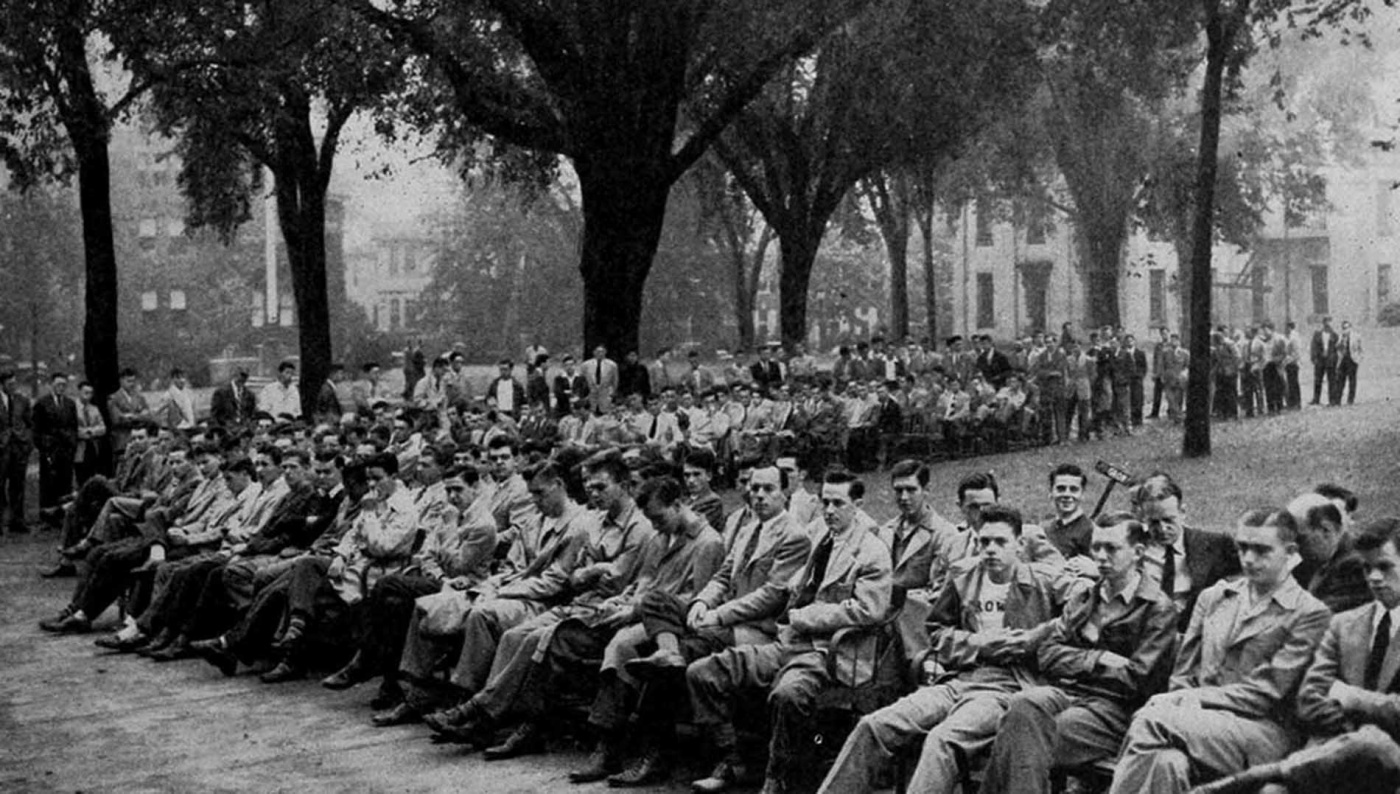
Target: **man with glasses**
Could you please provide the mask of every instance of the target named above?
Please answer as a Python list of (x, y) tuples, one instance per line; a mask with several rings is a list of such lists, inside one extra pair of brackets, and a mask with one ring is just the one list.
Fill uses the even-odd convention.
[(1298, 551), (1298, 527), (1289, 512), (1257, 510), (1244, 515), (1237, 526), (1234, 539), (1244, 577), (1217, 582), (1200, 594), (1179, 647), (1168, 692), (1153, 696), (1131, 721), (1114, 773), (1111, 794), (1184, 794), (1194, 785), (1239, 772), (1250, 765), (1278, 760), (1295, 747), (1295, 696), (1332, 615), (1289, 574), (1291, 561)]
[(1131, 497), (1134, 515), (1148, 528), (1151, 538), (1144, 555), (1143, 568), (1148, 575), (1156, 578), (1165, 593), (1172, 597), (1178, 611), (1180, 630), (1185, 630), (1196, 601), (1201, 592), (1217, 582), (1240, 573), (1240, 562), (1229, 536), (1187, 526), (1180, 487), (1167, 473), (1157, 472), (1150, 475), (1132, 490)]
[(1092, 528), (1090, 552), (1098, 569), (1096, 586), (1078, 590), (1037, 651), (1037, 667), (1041, 676), (1054, 685), (1038, 686), (1013, 695), (1000, 726), (982, 784), (982, 794), (1051, 794), (1053, 769), (1076, 770), (1114, 757), (1133, 713), (1151, 695), (1166, 688), (1176, 642), (1176, 608), (1154, 580), (1140, 574), (1140, 563), (1149, 538), (1146, 528), (1128, 512), (1102, 516)]
[(908, 790), (923, 792), (951, 792), (959, 782), (957, 755), (970, 756), (990, 746), (1011, 696), (1041, 683), (1036, 674), (1035, 655), (1072, 592), (1075, 581), (1061, 565), (1025, 562), (1027, 544), (1019, 511), (994, 504), (981, 509), (974, 537), (977, 554), (954, 562), (932, 607), (928, 622), (933, 660), (949, 674), (941, 683), (922, 688), (891, 705), (860, 718), (822, 784), (820, 792), (871, 791), (879, 777), (902, 749), (923, 745)]
[(428, 715), (425, 720), (431, 728), (449, 741), (477, 744), (488, 743), (493, 728), (527, 692), (527, 683), (553, 638), (556, 627), (568, 618), (592, 616), (603, 602), (626, 589), (639, 574), (642, 550), (655, 531), (629, 493), (630, 471), (620, 455), (613, 451), (592, 456), (582, 464), (590, 506), (601, 514), (601, 524), (596, 533), (588, 537), (576, 568), (569, 574), (571, 601), (527, 620), (502, 634), (486, 680), (469, 681), (454, 675), (454, 684), (475, 694), (454, 708)]

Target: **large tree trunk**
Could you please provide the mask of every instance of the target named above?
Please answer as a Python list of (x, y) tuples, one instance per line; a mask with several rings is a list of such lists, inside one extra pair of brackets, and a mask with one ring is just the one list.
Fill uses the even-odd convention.
[(1248, 16), (1249, 0), (1237, 0), (1229, 17), (1223, 18), (1216, 0), (1206, 0), (1207, 14), (1206, 28), (1208, 44), (1206, 70), (1201, 97), (1201, 127), (1190, 277), (1190, 356), (1182, 455), (1186, 457), (1203, 457), (1211, 454), (1210, 411), (1210, 390), (1211, 259), (1213, 236), (1213, 209), (1216, 183), (1223, 82), (1225, 63), (1236, 33)]
[(866, 193), (885, 244), (890, 266), (890, 314), (889, 331), (892, 341), (905, 340), (909, 334), (908, 255), (911, 209), (910, 192), (905, 176), (876, 173), (865, 181)]
[(1078, 234), (1078, 238), (1085, 289), (1085, 324), (1090, 328), (1122, 325), (1119, 307), (1122, 251), (1127, 237), (1127, 219), (1116, 214), (1106, 218), (1082, 214)]
[(920, 209), (920, 216), (918, 225), (922, 243), (922, 269), (925, 284), (924, 297), (926, 316), (926, 333), (931, 349), (936, 345), (939, 338), (938, 321), (937, 288), (934, 256), (932, 252), (934, 213), (931, 201), (928, 206)]
[(96, 392), (97, 404), (105, 410), (106, 397), (119, 389), (118, 303), (118, 278), (114, 244), (110, 184), (110, 167), (106, 126), (95, 124), (87, 141), (74, 140), (78, 163), (79, 195), (85, 259), (85, 310), (83, 330), (84, 373)]
[(779, 241), (781, 254), (780, 291), (780, 322), (783, 345), (791, 349), (798, 343), (805, 343), (807, 335), (807, 310), (810, 279), (821, 237), (820, 229), (826, 227), (823, 222), (815, 233), (795, 230), (779, 230)]
[(575, 161), (582, 197), (584, 224), (580, 269), (584, 285), (583, 333), (585, 352), (603, 344), (612, 358), (619, 359), (628, 352), (638, 350), (643, 289), (660, 239), (671, 182), (648, 165), (615, 158), (601, 158), (601, 162)]
[(314, 414), (316, 399), (330, 372), (332, 352), (326, 266), (326, 243), (325, 236), (326, 196), (314, 174), (275, 174), (278, 218), (287, 250), (297, 316), (300, 362), (300, 392), (303, 416), (310, 417)]

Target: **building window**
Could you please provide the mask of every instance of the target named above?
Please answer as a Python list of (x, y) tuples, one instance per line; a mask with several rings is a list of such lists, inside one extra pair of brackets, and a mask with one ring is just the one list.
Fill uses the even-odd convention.
[(415, 252), (411, 247), (405, 247), (403, 254), (403, 269), (405, 273), (415, 273), (417, 268), (417, 264)]
[(185, 232), (185, 224), (182, 218), (169, 218), (166, 222), (167, 235), (172, 238), (176, 238), (182, 236)]
[(976, 200), (975, 211), (976, 235), (976, 245), (980, 247), (989, 247), (994, 244), (993, 231), (993, 219), (992, 200), (985, 198), (980, 198)]
[(1311, 266), (1311, 279), (1313, 310), (1314, 315), (1324, 315), (1329, 313), (1328, 285), (1328, 268), (1324, 266)]
[(1394, 186), (1389, 180), (1384, 180), (1377, 183), (1376, 204), (1377, 236), (1386, 237), (1393, 235), (1392, 214), (1392, 195)]
[(389, 331), (398, 331), (402, 326), (402, 321), (401, 304), (399, 298), (392, 298), (389, 303)]
[(186, 293), (182, 290), (171, 290), (169, 294), (169, 306), (172, 311), (185, 311), (187, 308), (187, 300)]
[(153, 312), (157, 310), (158, 306), (158, 295), (156, 291), (146, 291), (141, 293), (141, 307), (143, 312)]
[(991, 328), (995, 326), (994, 277), (993, 273), (977, 273), (976, 294), (977, 306), (976, 319), (978, 328)]
[(279, 324), (284, 327), (291, 327), (295, 325), (295, 317), (293, 295), (285, 293), (279, 296), (278, 306), (279, 312)]
[(1048, 230), (1048, 217), (1044, 205), (1036, 201), (1032, 201), (1027, 203), (1024, 213), (1026, 228), (1026, 245), (1043, 245), (1047, 242)]
[(156, 219), (152, 218), (139, 219), (138, 226), (138, 236), (142, 238), (152, 238), (158, 236), (158, 224)]
[(1165, 270), (1161, 268), (1153, 268), (1148, 271), (1149, 279), (1149, 323), (1155, 327), (1162, 327), (1166, 325), (1166, 286)]
[(1392, 298), (1392, 264), (1379, 264), (1377, 267), (1377, 307), (1382, 307), (1390, 303)]
[(403, 303), (403, 322), (406, 329), (411, 329), (415, 327), (418, 319), (418, 301), (413, 299), (406, 298)]

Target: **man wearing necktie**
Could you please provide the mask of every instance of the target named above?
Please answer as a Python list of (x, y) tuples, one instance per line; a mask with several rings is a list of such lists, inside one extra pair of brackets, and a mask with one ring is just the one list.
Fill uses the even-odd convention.
[(584, 374), (588, 382), (588, 396), (595, 410), (605, 412), (611, 410), (613, 397), (618, 387), (618, 368), (617, 363), (607, 357), (607, 348), (599, 344), (594, 350), (594, 357), (583, 366)]
[(41, 512), (58, 507), (61, 499), (73, 490), (73, 473), (74, 459), (78, 443), (78, 418), (76, 406), (68, 394), (68, 377), (62, 373), (54, 373), (50, 378), (50, 394), (39, 400), (34, 410), (35, 436), (40, 458), (40, 487), (39, 496)]
[(0, 512), (7, 502), (10, 509), (8, 528), (11, 533), (26, 533), (28, 529), (25, 519), (25, 484), (28, 460), (33, 447), (31, 407), (28, 399), (17, 392), (17, 378), (13, 371), (0, 373), (0, 421), (0, 481)]
[(1221, 533), (1196, 529), (1186, 525), (1181, 489), (1169, 475), (1159, 472), (1149, 476), (1131, 492), (1134, 514), (1150, 531), (1152, 538), (1144, 554), (1143, 569), (1148, 576), (1157, 578), (1163, 592), (1172, 598), (1180, 616), (1179, 628), (1184, 631), (1197, 598), (1203, 590), (1221, 580), (1240, 573), (1240, 561), (1229, 537)]
[(1400, 520), (1389, 517), (1363, 527), (1356, 537), (1355, 548), (1361, 559), (1372, 601), (1332, 617), (1300, 689), (1297, 701), (1297, 715), (1308, 736), (1307, 746), (1278, 762), (1255, 767), (1197, 790), (1214, 794), (1258, 791), (1261, 784), (1282, 783), (1291, 791), (1345, 791), (1356, 794), (1394, 794), (1400, 775), (1400, 748), (1393, 737), (1400, 734), (1400, 650), (1396, 629), (1400, 627)]
[(1362, 347), (1360, 335), (1351, 325), (1350, 321), (1342, 321), (1341, 331), (1337, 346), (1337, 356), (1336, 375), (1332, 382), (1331, 405), (1339, 405), (1345, 392), (1348, 404), (1354, 404), (1355, 398), (1358, 366), (1362, 356)]
[(78, 425), (77, 436), (79, 441), (74, 453), (74, 466), (76, 477), (76, 485), (79, 489), (102, 469), (106, 456), (104, 447), (107, 430), (102, 414), (93, 402), (95, 390), (90, 383), (83, 381), (78, 384), (78, 403), (77, 407)]

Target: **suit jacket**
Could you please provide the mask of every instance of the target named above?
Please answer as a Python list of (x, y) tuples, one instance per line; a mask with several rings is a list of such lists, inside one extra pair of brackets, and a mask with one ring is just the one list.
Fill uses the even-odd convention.
[(979, 373), (990, 383), (998, 388), (1004, 385), (1005, 379), (1012, 369), (1009, 360), (1000, 351), (993, 348), (989, 353), (978, 353), (976, 360), (976, 366)]
[(600, 361), (595, 358), (581, 363), (580, 369), (587, 381), (589, 397), (595, 410), (607, 411), (611, 409), (613, 396), (618, 389), (619, 381), (618, 365), (613, 360), (605, 358)]
[(78, 422), (77, 407), (72, 398), (50, 394), (39, 400), (32, 410), (36, 445), (41, 453), (65, 453), (71, 455), (76, 449), (78, 442)]
[(737, 521), (726, 556), (714, 576), (694, 599), (714, 611), (721, 627), (751, 624), (749, 628), (770, 637), (777, 632), (776, 620), (789, 599), (794, 579), (806, 563), (812, 544), (811, 534), (786, 511), (765, 523)]
[(1319, 565), (1311, 564), (1305, 561), (1293, 569), (1293, 577), (1309, 592), (1320, 600), (1334, 613), (1340, 613), (1366, 604), (1372, 597), (1366, 581), (1361, 559), (1354, 551), (1354, 536), (1347, 532), (1342, 537), (1331, 559)]
[(134, 419), (143, 417), (147, 419), (152, 419), (151, 410), (144, 396), (138, 391), (129, 394), (123, 390), (118, 390), (109, 397), (110, 434), (114, 453), (120, 453), (125, 448)]
[(1357, 721), (1378, 725), (1393, 736), (1400, 733), (1400, 669), (1400, 632), (1394, 633), (1385, 655), (1378, 680), (1379, 691), (1365, 691), (1365, 674), (1369, 661), (1377, 610), (1384, 607), (1375, 601), (1333, 616), (1300, 687), (1297, 702), (1297, 715), (1304, 724), (1314, 721), (1328, 700), (1334, 683), (1340, 682), (1364, 691), (1353, 693), (1359, 702), (1347, 713)]
[(1362, 337), (1356, 328), (1352, 328), (1338, 335), (1336, 357), (1338, 362), (1349, 360), (1358, 364), (1362, 360), (1363, 354)]
[(617, 387), (617, 395), (626, 397), (635, 394), (639, 394), (646, 398), (650, 398), (652, 391), (649, 372), (646, 367), (639, 362), (635, 363), (628, 363), (624, 361), (618, 368)]
[(897, 537), (903, 533), (907, 538), (897, 557), (892, 557), (893, 590), (905, 596), (897, 624), (906, 659), (913, 659), (928, 647), (928, 634), (925, 626), (936, 592), (931, 585), (931, 578), (937, 565), (934, 558), (940, 553), (940, 545), (935, 539), (958, 533), (954, 526), (927, 504), (919, 514), (909, 521), (900, 515), (880, 527), (880, 538), (893, 553)]
[(1282, 722), (1291, 720), (1293, 699), (1332, 616), (1326, 606), (1305, 591), (1292, 577), (1287, 577), (1262, 608), (1245, 617), (1247, 580), (1236, 578), (1219, 582), (1202, 592), (1180, 646), (1170, 684), (1171, 690), (1192, 689), (1191, 696), (1200, 707), (1228, 711), (1248, 719), (1270, 719)]
[(543, 518), (536, 513), (534, 519), (523, 523), (516, 542), (507, 553), (507, 570), (488, 581), (487, 591), (496, 597), (535, 600), (550, 606), (567, 598), (570, 575), (577, 566), (588, 538), (601, 532), (598, 515), (572, 502), (558, 519)]
[(782, 365), (778, 361), (770, 359), (766, 365), (762, 360), (754, 361), (749, 367), (754, 384), (765, 391), (783, 383), (785, 379)]
[(586, 400), (590, 392), (588, 380), (583, 374), (577, 372), (572, 378), (562, 373), (554, 377), (553, 390), (555, 402), (555, 415), (561, 417), (567, 415), (571, 412), (576, 401)]
[(256, 396), (245, 386), (242, 390), (241, 399), (235, 397), (234, 387), (230, 382), (215, 389), (211, 396), (210, 419), (213, 424), (225, 427), (242, 424), (251, 420), (256, 411)]
[[(809, 643), (818, 648), (828, 648), (837, 633), (844, 629), (873, 626), (888, 616), (892, 595), (892, 568), (889, 550), (880, 539), (874, 522), (863, 513), (859, 513), (841, 538), (832, 537), (827, 529), (816, 542), (788, 599), (787, 621), (794, 631), (799, 642)], [(832, 549), (820, 581), (816, 575), (816, 553), (826, 538), (832, 539)]]
[[(1101, 608), (1102, 581), (1092, 588), (1078, 590), (1070, 599), (1046, 640), (1036, 652), (1039, 670), (1046, 678), (1073, 693), (1105, 697), (1132, 711), (1151, 695), (1165, 689), (1171, 672), (1177, 638), (1175, 605), (1151, 577), (1141, 576), (1126, 613), (1095, 627), (1094, 616)], [(1098, 663), (1104, 650), (1129, 659), (1128, 668), (1106, 668)]]
[(1318, 329), (1312, 336), (1310, 350), (1310, 358), (1314, 365), (1329, 366), (1335, 365), (1337, 358), (1337, 348), (1340, 336), (1334, 331), (1327, 335), (1322, 329)]
[(681, 530), (674, 542), (672, 537), (659, 532), (650, 536), (641, 548), (639, 573), (633, 583), (619, 596), (618, 601), (638, 608), (646, 594), (653, 591), (672, 595), (684, 602), (692, 597), (713, 577), (724, 556), (724, 548), (719, 534), (703, 519), (693, 513), (683, 516)]
[[(516, 415), (522, 414), (526, 406), (526, 399), (524, 387), (511, 376), (499, 376), (491, 381), (484, 395), (488, 400), (496, 397), (498, 385), (504, 381), (509, 383), (512, 393), (513, 407), (509, 414)], [(503, 410), (498, 406), (498, 410)]]
[(33, 419), (31, 403), (28, 398), (20, 394), (7, 394), (9, 410), (7, 414), (0, 414), (0, 448), (8, 448), (14, 453), (27, 455), (33, 444)]
[(338, 422), (344, 412), (335, 385), (329, 381), (325, 381), (322, 385), (317, 394), (314, 406), (314, 416), (317, 421), (325, 421), (333, 424)]

